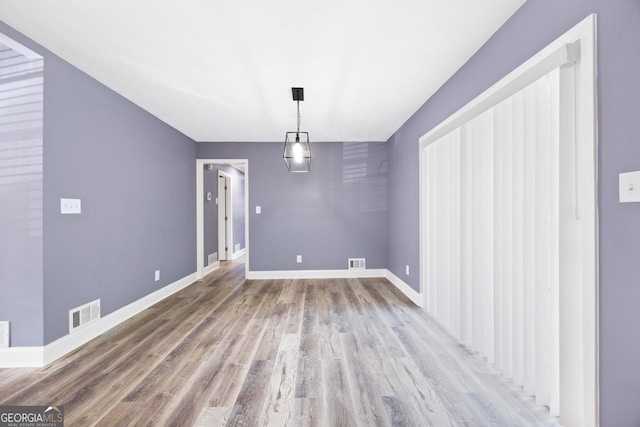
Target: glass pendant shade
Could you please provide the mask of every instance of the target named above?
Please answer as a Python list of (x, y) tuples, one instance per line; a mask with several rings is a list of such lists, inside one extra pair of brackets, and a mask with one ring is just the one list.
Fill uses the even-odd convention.
[(308, 132), (286, 132), (283, 158), (289, 172), (310, 172), (310, 162), (311, 158)]

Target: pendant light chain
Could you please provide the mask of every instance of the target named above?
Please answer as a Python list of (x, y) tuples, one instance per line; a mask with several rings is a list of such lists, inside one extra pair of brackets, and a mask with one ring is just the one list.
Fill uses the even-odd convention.
[(297, 101), (297, 131), (299, 134), (301, 123), (301, 118), (299, 104), (300, 101)]

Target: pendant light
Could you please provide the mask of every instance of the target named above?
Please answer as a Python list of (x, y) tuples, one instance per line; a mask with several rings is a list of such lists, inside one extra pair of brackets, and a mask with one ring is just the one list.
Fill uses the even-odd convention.
[(292, 89), (293, 100), (297, 103), (297, 130), (294, 132), (286, 132), (283, 158), (289, 172), (310, 172), (310, 148), (308, 132), (300, 132), (300, 128), (301, 120), (299, 103), (304, 100), (304, 88), (293, 88)]

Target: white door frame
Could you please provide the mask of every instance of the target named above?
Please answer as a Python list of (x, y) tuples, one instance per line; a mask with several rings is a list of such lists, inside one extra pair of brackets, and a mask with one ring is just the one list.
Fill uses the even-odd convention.
[(599, 425), (599, 368), (598, 357), (599, 337), (598, 314), (598, 273), (597, 169), (596, 15), (592, 14), (541, 51), (419, 139), (419, 178), (420, 212), (419, 216), (420, 262), (420, 292), (426, 308), (426, 268), (423, 264), (423, 257), (427, 248), (425, 231), (426, 203), (423, 196), (427, 175), (423, 157), (424, 148), (461, 125), (539, 78), (564, 56), (571, 57), (579, 48), (579, 58), (575, 64), (576, 82), (575, 89), (577, 93), (575, 139), (578, 145), (570, 154), (575, 162), (576, 188), (570, 189), (574, 195), (576, 205), (572, 225), (581, 235), (582, 257), (579, 271), (571, 271), (568, 265), (561, 265), (561, 278), (564, 270), (571, 279), (580, 278), (579, 286), (564, 287), (560, 294), (560, 342), (561, 350), (560, 394), (561, 398), (560, 419), (561, 424), (592, 427)]
[(204, 266), (204, 199), (206, 196), (204, 193), (204, 165), (209, 164), (219, 165), (238, 164), (243, 165), (245, 177), (245, 261), (245, 277), (247, 277), (249, 272), (250, 249), (249, 244), (249, 166), (248, 159), (197, 159), (196, 163), (196, 255), (197, 277), (201, 279), (204, 275), (205, 264)]
[[(218, 168), (217, 175), (217, 192), (218, 214), (218, 260), (233, 260), (233, 211), (232, 182), (232, 176)], [(224, 247), (224, 251), (220, 250)]]

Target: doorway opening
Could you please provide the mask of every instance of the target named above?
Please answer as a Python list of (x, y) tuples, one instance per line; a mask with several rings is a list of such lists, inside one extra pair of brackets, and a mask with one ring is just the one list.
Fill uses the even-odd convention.
[(248, 159), (197, 159), (196, 164), (196, 192), (197, 274), (199, 279), (219, 267), (221, 261), (238, 259), (241, 255), (245, 257), (245, 277), (249, 270), (249, 206), (248, 202), (249, 198), (248, 186), (249, 178)]

